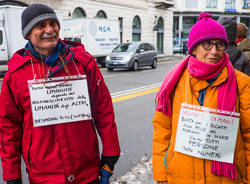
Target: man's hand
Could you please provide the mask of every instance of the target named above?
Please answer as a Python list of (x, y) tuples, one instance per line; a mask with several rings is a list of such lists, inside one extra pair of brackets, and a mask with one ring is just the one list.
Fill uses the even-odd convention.
[(7, 184), (22, 184), (22, 180), (20, 179), (17, 179), (13, 180), (7, 181)]
[(114, 166), (118, 160), (119, 159), (119, 155), (115, 156), (102, 156), (101, 163), (101, 167), (102, 167), (106, 164), (107, 164), (110, 170), (113, 171), (114, 170)]

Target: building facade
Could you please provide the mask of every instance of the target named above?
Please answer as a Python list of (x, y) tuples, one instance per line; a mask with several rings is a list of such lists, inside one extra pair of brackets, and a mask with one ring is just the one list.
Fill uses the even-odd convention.
[(201, 12), (205, 11), (212, 14), (213, 18), (217, 20), (221, 16), (237, 16), (237, 22), (241, 22), (245, 24), (250, 28), (250, 0), (174, 0), (174, 7), (173, 30), (173, 44), (182, 44), (188, 40), (189, 33), (191, 28), (195, 23)]
[(165, 55), (172, 55), (173, 21), (173, 9), (170, 7), (173, 7), (173, 0), (163, 0), (159, 1), (155, 0), (87, 0), (39, 0), (41, 1), (33, 0), (25, 0), (13, 1), (7, 0), (9, 1), (1, 1), (0, 5), (5, 2), (10, 4), (10, 2), (14, 3), (20, 3), (28, 5), (34, 2), (40, 2), (46, 4), (50, 6), (54, 9), (64, 11), (63, 19), (72, 18), (84, 17), (93, 18), (95, 17), (119, 20), (120, 24), (120, 38), (121, 42), (142, 41), (149, 42), (153, 44), (157, 49), (161, 53)]

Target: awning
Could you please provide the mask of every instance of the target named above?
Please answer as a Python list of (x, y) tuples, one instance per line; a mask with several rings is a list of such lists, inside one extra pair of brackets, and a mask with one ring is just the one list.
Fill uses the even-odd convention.
[(155, 4), (155, 8), (164, 9), (165, 9), (169, 8), (174, 7), (174, 3), (173, 2), (165, 1), (167, 0), (163, 1), (156, 1)]

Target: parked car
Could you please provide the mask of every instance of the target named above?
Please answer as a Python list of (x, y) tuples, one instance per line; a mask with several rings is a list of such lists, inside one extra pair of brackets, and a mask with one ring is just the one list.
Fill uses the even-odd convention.
[(151, 66), (154, 70), (157, 66), (157, 52), (153, 45), (149, 43), (139, 42), (134, 42), (130, 43), (122, 43), (116, 46), (110, 54), (106, 58), (106, 62), (105, 60), (107, 70), (112, 72), (114, 68), (128, 68), (132, 70), (138, 70), (138, 67), (143, 66)]

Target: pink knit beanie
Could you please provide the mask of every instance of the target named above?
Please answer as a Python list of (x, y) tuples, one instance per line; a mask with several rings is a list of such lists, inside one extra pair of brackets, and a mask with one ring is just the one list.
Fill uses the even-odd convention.
[(225, 29), (224, 28), (220, 23), (212, 19), (212, 15), (209, 14), (205, 12), (202, 12), (198, 18), (199, 19), (193, 26), (190, 31), (188, 43), (188, 52), (191, 56), (191, 54), (193, 50), (197, 45), (203, 41), (214, 39), (218, 39), (223, 41), (226, 43), (226, 47), (228, 45), (228, 41)]

